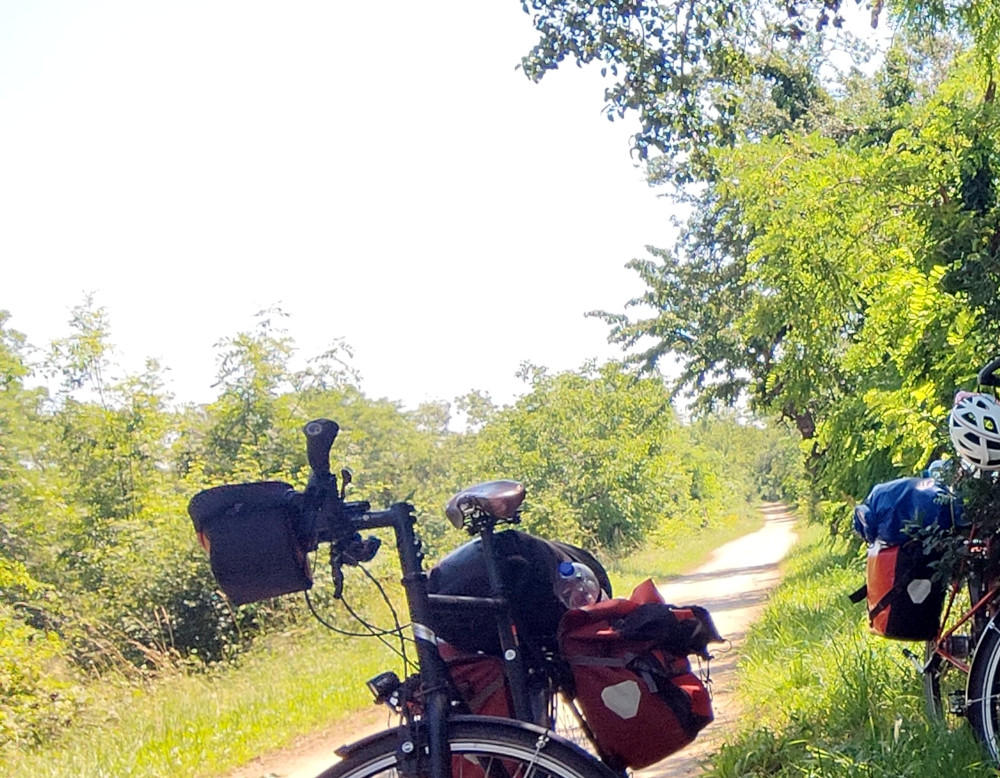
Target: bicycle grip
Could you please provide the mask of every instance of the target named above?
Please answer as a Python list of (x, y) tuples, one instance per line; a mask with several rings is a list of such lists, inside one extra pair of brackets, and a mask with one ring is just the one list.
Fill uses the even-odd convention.
[(978, 374), (978, 381), (980, 385), (987, 386), (1000, 386), (1000, 376), (995, 375), (1000, 368), (1000, 356), (981, 369)]
[(303, 428), (307, 443), (307, 456), (310, 467), (315, 475), (324, 478), (330, 476), (329, 456), (333, 443), (339, 431), (339, 426), (333, 421), (326, 419), (317, 419), (307, 423)]

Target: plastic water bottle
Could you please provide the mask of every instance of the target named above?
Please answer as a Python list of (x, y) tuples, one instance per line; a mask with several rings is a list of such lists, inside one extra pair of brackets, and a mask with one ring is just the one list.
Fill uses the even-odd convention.
[(592, 570), (587, 566), (580, 563), (567, 561), (559, 564), (557, 579), (554, 587), (556, 596), (568, 608), (579, 608), (598, 601), (601, 596), (600, 586)]

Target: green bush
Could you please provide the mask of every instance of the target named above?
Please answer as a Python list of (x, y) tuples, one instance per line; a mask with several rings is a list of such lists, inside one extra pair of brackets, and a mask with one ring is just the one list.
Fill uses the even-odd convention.
[(67, 649), (56, 633), (34, 628), (16, 616), (10, 607), (0, 604), (0, 751), (37, 745), (56, 733), (71, 721), (82, 701), (81, 687), (72, 681), (63, 658)]

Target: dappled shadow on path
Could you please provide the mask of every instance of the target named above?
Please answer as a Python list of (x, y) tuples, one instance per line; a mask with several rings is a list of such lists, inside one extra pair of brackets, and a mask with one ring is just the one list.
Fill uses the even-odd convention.
[(722, 578), (743, 575), (753, 575), (763, 573), (775, 573), (779, 567), (776, 563), (708, 571), (676, 576), (665, 579), (663, 585), (696, 583), (702, 581), (716, 581)]

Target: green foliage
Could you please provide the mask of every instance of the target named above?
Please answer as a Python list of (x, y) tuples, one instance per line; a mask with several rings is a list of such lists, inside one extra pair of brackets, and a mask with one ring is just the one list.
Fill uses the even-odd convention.
[(478, 434), (472, 468), (483, 479), (508, 477), (523, 481), (528, 489), (528, 506), (524, 512), (525, 528), (543, 535), (589, 546), (608, 547), (634, 544), (664, 515), (688, 510), (690, 475), (683, 464), (679, 447), (678, 424), (661, 381), (635, 378), (616, 365), (586, 368), (582, 373), (547, 374), (543, 369), (527, 369), (531, 390), (510, 408), (498, 412)]
[(571, 0), (525, 0), (521, 6), (531, 15), (540, 40), (522, 62), (526, 74), (536, 81), (567, 58), (580, 64), (601, 62), (603, 75), (610, 73), (614, 82), (606, 91), (606, 111), (609, 119), (636, 110), (643, 128), (636, 138), (636, 146), (643, 158), (658, 150), (668, 155), (701, 154), (698, 138), (729, 135), (737, 98), (727, 86), (742, 79), (746, 69), (745, 58), (735, 42), (746, 34), (751, 21), (740, 4), (710, 0), (695, 14), (689, 14), (684, 3), (647, 4), (618, 0), (596, 4)]
[(600, 61), (610, 80), (605, 107), (610, 118), (635, 112), (642, 126), (634, 141), (653, 182), (670, 182), (691, 215), (675, 245), (631, 262), (648, 290), (627, 305), (633, 315), (600, 313), (633, 362), (652, 371), (663, 357), (679, 357), (683, 368), (676, 389), (694, 395), (699, 409), (748, 400), (756, 414), (787, 418), (806, 441), (803, 454), (815, 490), (811, 500), (859, 498), (878, 480), (916, 472), (947, 448), (943, 422), (954, 390), (967, 384), (978, 367), (993, 356), (1000, 319), (1000, 221), (994, 68), (1000, 39), (1000, 10), (987, 1), (902, 0), (871, 5), (872, 23), (890, 23), (898, 33), (874, 78), (827, 56), (846, 49), (860, 65), (865, 47), (844, 34), (841, 1), (648, 3), (536, 0), (524, 4), (541, 38), (522, 64), (534, 80), (569, 60), (584, 64)]
[[(689, 455), (695, 468), (700, 463), (707, 475), (694, 475), (697, 480), (711, 478), (717, 483), (716, 490), (720, 496), (735, 492), (739, 502), (753, 502), (757, 500), (795, 502), (805, 490), (804, 475), (795, 431), (779, 419), (765, 422), (732, 409), (720, 409), (714, 413), (700, 416), (687, 425), (690, 437)], [(702, 489), (693, 485), (692, 495), (696, 496)]]
[(974, 88), (974, 65), (958, 60), (945, 80), (904, 67), (923, 51), (905, 41), (889, 55), (873, 86), (853, 81), (831, 118), (827, 100), (817, 100), (796, 126), (772, 133), (747, 133), (735, 144), (706, 152), (713, 161), (682, 238), (672, 251), (652, 250), (651, 258), (632, 262), (649, 290), (630, 304), (641, 316), (602, 314), (612, 327), (612, 337), (627, 348), (645, 345), (631, 360), (651, 369), (666, 355), (681, 355), (683, 366), (677, 389), (696, 394), (699, 409), (747, 398), (756, 413), (780, 416), (794, 423), (806, 444), (803, 453), (821, 499), (861, 498), (876, 481), (916, 472), (947, 448), (944, 423), (954, 390), (964, 385), (995, 348), (998, 289), (993, 137), (997, 136), (995, 106)]
[(531, 390), (509, 407), (492, 413), (474, 438), (468, 464), (477, 480), (509, 477), (524, 482), (529, 492), (523, 517), (526, 528), (539, 534), (599, 548), (635, 547), (652, 529), (669, 533), (672, 522), (704, 522), (741, 507), (765, 494), (791, 496), (796, 468), (791, 440), (731, 414), (702, 420), (691, 426), (681, 424), (672, 408), (669, 393), (661, 379), (635, 376), (616, 363), (599, 366), (590, 365), (578, 372), (550, 374), (540, 368), (524, 368)]
[(957, 2), (945, 2), (941, 0), (897, 0), (888, 3), (893, 15), (908, 29), (928, 34), (940, 31), (953, 31), (956, 35), (971, 40), (979, 70), (989, 79), (993, 78), (997, 52), (1000, 45), (1000, 14), (995, 4), (986, 0), (961, 0)]
[[(0, 514), (7, 516), (30, 509), (33, 472), (27, 465), (31, 460), (31, 453), (44, 444), (40, 408), (45, 395), (42, 391), (25, 389), (24, 379), (32, 373), (27, 360), (27, 349), (24, 336), (6, 327), (8, 313), (0, 310)], [(28, 552), (27, 538), (13, 521), (6, 520), (0, 526), (0, 557), (23, 559)]]
[[(950, 460), (937, 476), (949, 484), (957, 502), (962, 506), (961, 524), (976, 528), (971, 534), (979, 538), (990, 538), (1000, 532), (1000, 482), (994, 473), (981, 473), (958, 465), (958, 460)], [(940, 558), (935, 564), (936, 572), (946, 580), (964, 583), (970, 571), (969, 558), (973, 552), (968, 541), (969, 532), (948, 532), (932, 526), (921, 530), (916, 536), (923, 542), (925, 550), (936, 552)], [(997, 551), (989, 547), (990, 560), (995, 564)]]
[(0, 758), (7, 751), (35, 746), (60, 732), (74, 717), (80, 705), (80, 690), (69, 681), (64, 658), (66, 647), (56, 633), (37, 629), (26, 623), (14, 609), (0, 604)]
[[(521, 63), (527, 76), (537, 81), (569, 60), (578, 66), (598, 64), (607, 84), (604, 110), (609, 120), (635, 113), (641, 126), (634, 139), (639, 157), (650, 162), (655, 177), (683, 185), (712, 176), (711, 149), (731, 147), (744, 136), (757, 138), (811, 123), (828, 109), (821, 81), (838, 68), (830, 53), (848, 51), (860, 62), (868, 53), (863, 42), (847, 32), (841, 0), (771, 0), (767, 2), (712, 0), (647, 3), (615, 0), (594, 4), (580, 0), (522, 0), (521, 5), (540, 37)], [(971, 42), (983, 90), (992, 78), (1000, 37), (1000, 14), (991, 0), (946, 3), (941, 0), (880, 0), (869, 5), (873, 30), (886, 21), (917, 42), (947, 35)], [(906, 101), (909, 89), (885, 91), (889, 106)]]
[(67, 646), (57, 633), (38, 624), (43, 612), (36, 604), (43, 602), (49, 588), (33, 579), (23, 564), (0, 555), (0, 754), (20, 748), (33, 746), (56, 734), (72, 719), (80, 704), (80, 691), (70, 680), (70, 672), (65, 659)]

